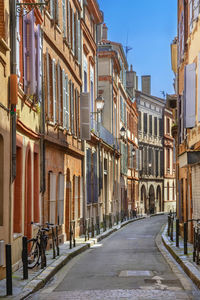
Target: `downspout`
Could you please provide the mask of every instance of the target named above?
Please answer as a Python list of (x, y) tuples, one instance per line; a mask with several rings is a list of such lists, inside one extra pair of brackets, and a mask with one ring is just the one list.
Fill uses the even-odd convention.
[[(44, 223), (44, 194), (46, 190), (46, 183), (45, 178), (46, 180), (45, 171), (46, 171), (45, 164), (45, 143), (44, 139), (45, 133), (45, 94), (44, 83), (45, 85), (44, 78), (44, 70), (43, 55), (42, 56), (41, 54), (42, 73), (42, 95), (41, 108), (41, 112), (40, 117), (41, 117), (40, 121), (41, 129), (40, 150), (40, 175), (41, 173), (40, 182), (40, 192), (42, 193), (41, 198), (41, 206), (42, 210), (41, 215), (41, 223)], [(41, 34), (42, 50), (42, 54), (43, 54), (43, 31), (41, 28)]]
[[(11, 74), (17, 74), (17, 69), (16, 48), (16, 33), (17, 35), (16, 29), (17, 31), (16, 20), (17, 17), (16, 12), (16, 0), (10, 0), (9, 4), (10, 6), (10, 46), (11, 50), (10, 63), (11, 61), (10, 67), (11, 65), (10, 70)], [(11, 128), (11, 167), (10, 165), (11, 175), (10, 179), (11, 181), (11, 187), (13, 182), (16, 177), (16, 114), (14, 114), (11, 118), (10, 124)], [(10, 205), (9, 222), (9, 243), (11, 243), (11, 237), (12, 229), (11, 231), (12, 217), (11, 213), (12, 205), (12, 198), (11, 193), (12, 189), (10, 188), (10, 200), (9, 207)], [(15, 110), (13, 109), (17, 106), (16, 105), (11, 104), (11, 110)]]

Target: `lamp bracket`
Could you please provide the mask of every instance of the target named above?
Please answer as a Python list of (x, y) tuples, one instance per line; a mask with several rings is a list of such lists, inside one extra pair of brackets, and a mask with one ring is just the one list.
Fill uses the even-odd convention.
[(18, 16), (24, 16), (30, 13), (33, 9), (37, 7), (43, 9), (44, 9), (44, 7), (48, 5), (49, 1), (50, 0), (46, 0), (42, 2), (33, 3), (27, 2), (17, 2), (16, 5), (16, 12)]

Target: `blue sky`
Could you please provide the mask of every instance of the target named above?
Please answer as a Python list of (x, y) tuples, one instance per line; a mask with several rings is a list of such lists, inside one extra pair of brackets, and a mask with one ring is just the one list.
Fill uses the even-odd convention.
[[(170, 45), (177, 33), (177, 27), (176, 23), (177, 13), (177, 0), (98, 0), (100, 8), (104, 13), (104, 20), (108, 27), (108, 39), (114, 41), (122, 43), (123, 47), (127, 45), (133, 48), (128, 54), (128, 63), (133, 65), (133, 68), (139, 76), (144, 75), (151, 75), (151, 89), (152, 95), (159, 97), (163, 97), (160, 91), (164, 91), (169, 94), (174, 93), (173, 86), (173, 73), (171, 70)], [(139, 87), (140, 89), (141, 78), (139, 78)]]

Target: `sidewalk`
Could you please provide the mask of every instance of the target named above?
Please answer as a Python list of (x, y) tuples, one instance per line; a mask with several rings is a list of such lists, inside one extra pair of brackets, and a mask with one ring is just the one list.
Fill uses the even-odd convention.
[(21, 268), (15, 272), (14, 272), (12, 276), (13, 280), (13, 296), (6, 296), (6, 279), (0, 281), (0, 299), (5, 299), (9, 298), (14, 299), (24, 299), (32, 293), (35, 292), (44, 286), (67, 262), (75, 256), (86, 250), (92, 246), (96, 243), (105, 238), (122, 227), (132, 222), (140, 220), (146, 217), (140, 217), (128, 220), (124, 222), (114, 226), (103, 233), (101, 229), (101, 234), (85, 242), (84, 236), (76, 239), (76, 247), (69, 250), (69, 241), (59, 246), (60, 250), (60, 256), (53, 259), (52, 256), (53, 255), (52, 250), (46, 251), (47, 263), (47, 267), (43, 269), (40, 269), (40, 266), (35, 268), (34, 270), (29, 270), (29, 276), (28, 280), (23, 280), (23, 269)]
[(193, 245), (189, 243), (188, 244), (188, 253), (186, 256), (184, 253), (184, 246), (183, 239), (180, 235), (179, 238), (179, 248), (176, 247), (176, 236), (175, 225), (174, 227), (173, 236), (173, 240), (172, 242), (169, 236), (168, 238), (167, 229), (167, 225), (166, 225), (164, 230), (162, 233), (162, 240), (165, 246), (174, 258), (180, 265), (186, 273), (197, 286), (199, 289), (200, 287), (200, 265), (198, 265), (194, 262), (193, 261)]

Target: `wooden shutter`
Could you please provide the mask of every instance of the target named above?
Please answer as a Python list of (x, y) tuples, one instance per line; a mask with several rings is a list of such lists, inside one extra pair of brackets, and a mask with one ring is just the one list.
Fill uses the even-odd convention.
[(53, 59), (52, 62), (52, 79), (53, 95), (53, 122), (55, 123), (57, 121), (56, 108), (56, 70), (55, 59)]
[(66, 128), (66, 87), (65, 76), (65, 72), (63, 68), (62, 73), (62, 99), (63, 105), (62, 103), (63, 109), (62, 113), (63, 123), (63, 128)]
[(42, 43), (41, 32), (40, 25), (38, 25), (37, 28), (37, 92), (38, 100), (41, 101), (42, 99)]
[(70, 122), (69, 113), (69, 87), (68, 76), (66, 73), (65, 80), (65, 84), (66, 100), (66, 127), (68, 131), (69, 129), (69, 120)]
[(66, 0), (62, 0), (62, 5), (63, 19), (63, 37), (66, 38), (67, 34), (66, 18)]
[(46, 81), (47, 89), (47, 116), (50, 117), (50, 84), (49, 69), (49, 58), (48, 49), (46, 49), (46, 74), (47, 72), (46, 77), (47, 83)]
[(56, 174), (55, 174), (51, 172), (49, 174), (50, 179), (49, 182), (49, 189), (50, 193), (49, 198), (49, 223), (51, 223), (55, 224), (56, 218)]
[(71, 44), (71, 7), (70, 2), (71, 1), (67, 0), (67, 10), (68, 16), (67, 21), (68, 35), (68, 42), (70, 46)]
[(59, 0), (54, 0), (55, 2), (55, 22), (58, 26), (59, 24)]
[(57, 210), (57, 224), (60, 225), (64, 224), (64, 176), (63, 174), (59, 174), (58, 179), (58, 193)]
[(27, 80), (29, 84), (28, 87), (28, 91), (27, 91), (29, 95), (34, 95), (36, 92), (36, 62), (35, 35), (34, 26), (35, 22), (34, 11), (31, 11), (27, 16), (27, 23), (28, 21), (27, 28), (27, 47), (28, 55), (27, 74)]
[(91, 203), (91, 149), (87, 149), (87, 163), (86, 161), (87, 167), (87, 203)]
[(81, 62), (81, 31), (80, 20), (78, 16), (78, 59), (79, 65)]
[(78, 14), (76, 10), (75, 17), (75, 56), (78, 61)]
[[(23, 69), (24, 85), (24, 89), (25, 95), (27, 92), (28, 85), (27, 78), (27, 58), (28, 54), (27, 43), (27, 16), (23, 16)], [(19, 22), (19, 17), (16, 18), (17, 22), (18, 24)], [(17, 75), (19, 75), (18, 72), (17, 70)], [(17, 23), (17, 27), (18, 29), (18, 25)], [(17, 52), (18, 52), (17, 48), (16, 51)], [(17, 39), (18, 40), (18, 36)], [(16, 42), (18, 43), (18, 41)], [(18, 48), (18, 45), (17, 46)], [(17, 53), (16, 54), (17, 56)]]
[(60, 72), (61, 72), (60, 65), (59, 61), (58, 60), (57, 67), (57, 93), (58, 97), (57, 101), (58, 105), (58, 122), (60, 126), (61, 123), (61, 87)]
[(80, 98), (80, 131), (81, 139), (85, 140), (89, 140), (91, 139), (90, 122), (90, 94), (88, 93), (81, 93)]
[(16, 18), (16, 72), (18, 80), (19, 83), (19, 81), (21, 76), (20, 71), (20, 43), (21, 39), (20, 34), (20, 29), (19, 20), (20, 20), (18, 16)]
[(72, 50), (74, 54), (75, 52), (75, 27), (74, 29), (75, 25), (74, 27), (75, 23), (74, 24), (75, 21), (74, 12), (72, 8), (72, 21), (71, 19), (72, 25)]
[(74, 82), (73, 84), (71, 80), (70, 83), (71, 81), (70, 88), (70, 117), (71, 125), (70, 123), (71, 127), (71, 133), (74, 134)]
[(196, 110), (196, 64), (194, 63), (185, 66), (185, 71), (184, 76), (185, 74), (184, 99), (184, 122), (185, 128), (191, 128), (195, 126), (196, 116), (195, 114)]

